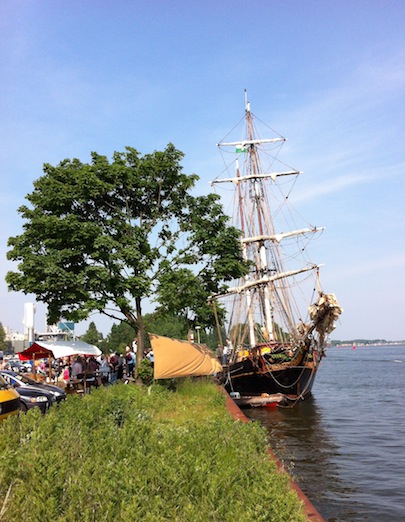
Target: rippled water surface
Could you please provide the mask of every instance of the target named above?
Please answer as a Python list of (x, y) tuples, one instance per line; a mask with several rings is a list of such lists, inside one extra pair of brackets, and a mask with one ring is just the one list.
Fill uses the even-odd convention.
[(347, 522), (362, 521), (405, 521), (405, 345), (346, 348), (330, 348), (319, 369), (313, 389), (313, 397), (302, 402), (292, 409), (264, 408), (243, 410), (250, 419), (260, 421), (269, 431), (272, 449), (284, 463), (301, 488), (326, 520)]

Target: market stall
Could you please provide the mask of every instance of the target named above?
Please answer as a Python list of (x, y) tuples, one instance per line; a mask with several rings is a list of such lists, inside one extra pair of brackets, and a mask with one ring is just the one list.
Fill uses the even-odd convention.
[(51, 378), (51, 358), (58, 359), (75, 356), (92, 356), (96, 357), (102, 354), (101, 350), (97, 347), (81, 341), (35, 341), (30, 347), (23, 351), (18, 353), (19, 359), (23, 361), (32, 361), (33, 371), (33, 377), (35, 378), (36, 371), (35, 362), (41, 359), (48, 359), (49, 378)]

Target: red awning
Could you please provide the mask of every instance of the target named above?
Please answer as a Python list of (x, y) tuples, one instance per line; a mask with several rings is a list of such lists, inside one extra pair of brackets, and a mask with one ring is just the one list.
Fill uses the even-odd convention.
[(18, 353), (19, 360), (25, 361), (29, 360), (36, 359), (48, 358), (49, 355), (53, 357), (53, 352), (34, 343), (27, 349), (23, 351)]

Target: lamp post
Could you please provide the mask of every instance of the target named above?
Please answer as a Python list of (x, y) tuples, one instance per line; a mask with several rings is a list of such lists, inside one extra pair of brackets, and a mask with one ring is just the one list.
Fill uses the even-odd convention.
[(197, 332), (197, 341), (199, 345), (200, 343), (200, 332), (201, 326), (196, 326), (195, 328)]

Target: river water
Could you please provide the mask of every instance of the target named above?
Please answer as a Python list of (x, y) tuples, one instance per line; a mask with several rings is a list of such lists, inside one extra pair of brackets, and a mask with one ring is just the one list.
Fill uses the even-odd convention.
[(381, 522), (405, 521), (405, 345), (330, 348), (318, 371), (311, 398), (301, 402), (292, 409), (267, 408), (245, 409), (248, 419), (260, 421), (268, 430), (272, 449), (283, 463), (300, 487), (325, 519), (330, 522), (352, 522), (356, 521)]

